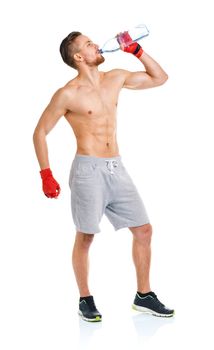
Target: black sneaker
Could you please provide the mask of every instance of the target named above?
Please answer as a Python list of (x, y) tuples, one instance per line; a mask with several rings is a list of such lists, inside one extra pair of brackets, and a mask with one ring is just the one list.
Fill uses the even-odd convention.
[(84, 299), (80, 300), (79, 305), (79, 310), (78, 312), (80, 316), (81, 316), (83, 320), (91, 322), (97, 322), (102, 320), (102, 316), (97, 309), (94, 302), (93, 296), (86, 296), (88, 297), (84, 297)]
[(135, 295), (134, 303), (132, 306), (133, 309), (144, 313), (149, 313), (155, 316), (164, 317), (172, 317), (174, 314), (174, 310), (166, 308), (158, 299), (156, 294), (153, 292), (149, 292), (148, 295), (144, 296), (145, 297), (140, 296), (137, 291), (136, 297)]

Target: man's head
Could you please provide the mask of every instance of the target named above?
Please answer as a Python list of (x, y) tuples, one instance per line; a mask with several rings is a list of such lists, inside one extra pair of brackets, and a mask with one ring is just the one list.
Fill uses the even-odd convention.
[(98, 49), (98, 45), (94, 44), (88, 37), (83, 35), (79, 32), (75, 31), (69, 34), (62, 42), (60, 46), (60, 51), (63, 61), (71, 67), (77, 69), (78, 69), (83, 65), (87, 65), (91, 67), (97, 66), (105, 61), (104, 57), (99, 53)]

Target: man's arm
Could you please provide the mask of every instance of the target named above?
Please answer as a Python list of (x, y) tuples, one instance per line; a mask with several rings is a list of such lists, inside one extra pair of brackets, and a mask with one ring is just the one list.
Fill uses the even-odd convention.
[(150, 56), (146, 53), (138, 43), (134, 42), (129, 45), (126, 48), (122, 42), (120, 45), (121, 50), (134, 55), (141, 61), (144, 66), (146, 70), (144, 71), (131, 72), (126, 70), (120, 69), (115, 69), (116, 73), (119, 73), (120, 77), (122, 77), (123, 84), (122, 87), (132, 89), (143, 89), (155, 87), (161, 85), (167, 81), (168, 76), (159, 64)]
[(156, 61), (144, 51), (142, 55), (141, 55), (139, 59), (145, 67), (146, 71), (130, 72), (126, 71), (125, 76), (124, 84), (123, 87), (131, 89), (143, 89), (155, 87), (161, 85), (166, 82), (167, 78), (168, 80), (168, 76), (166, 73)]
[(41, 169), (45, 169), (50, 167), (49, 163), (48, 154), (48, 150), (46, 140), (46, 136), (53, 128), (57, 122), (67, 111), (66, 107), (67, 103), (67, 94), (65, 90), (61, 88), (54, 94), (50, 102), (42, 114), (34, 131), (33, 136), (33, 141), (37, 158)]

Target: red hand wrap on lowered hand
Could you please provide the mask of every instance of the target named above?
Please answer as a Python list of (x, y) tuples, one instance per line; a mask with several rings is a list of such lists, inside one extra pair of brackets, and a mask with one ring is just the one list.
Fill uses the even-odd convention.
[(42, 186), (44, 194), (49, 198), (54, 198), (58, 197), (59, 194), (61, 189), (60, 188), (59, 184), (57, 182), (53, 177), (52, 175), (52, 171), (49, 169), (51, 168), (41, 169), (40, 173), (42, 180)]

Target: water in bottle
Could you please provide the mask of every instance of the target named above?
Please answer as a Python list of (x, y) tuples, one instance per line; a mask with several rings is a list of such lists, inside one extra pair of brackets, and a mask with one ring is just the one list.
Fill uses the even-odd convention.
[(140, 24), (135, 27), (127, 31), (125, 31), (119, 34), (105, 42), (105, 43), (99, 51), (101, 54), (105, 52), (112, 52), (116, 51), (120, 49), (120, 47), (121, 43), (124, 47), (129, 45), (133, 42), (137, 41), (149, 35), (149, 31), (145, 24)]

